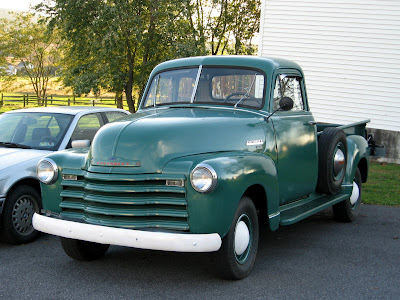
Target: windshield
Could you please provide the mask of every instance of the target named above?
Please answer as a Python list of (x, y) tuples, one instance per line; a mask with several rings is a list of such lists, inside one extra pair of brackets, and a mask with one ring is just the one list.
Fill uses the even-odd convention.
[(23, 148), (29, 148), (54, 151), (57, 150), (74, 116), (63, 114), (41, 113), (22, 112), (20, 113), (7, 113), (0, 115), (0, 147)]
[(149, 90), (143, 103), (144, 108), (161, 105), (187, 103), (195, 103), (216, 104), (234, 106), (241, 106), (259, 109), (263, 106), (265, 76), (259, 71), (250, 69), (218, 67), (200, 67), (198, 68), (179, 69), (162, 72), (153, 77)]

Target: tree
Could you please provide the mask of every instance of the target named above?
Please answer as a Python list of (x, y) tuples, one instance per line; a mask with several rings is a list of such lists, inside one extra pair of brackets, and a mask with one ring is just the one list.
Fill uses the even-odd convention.
[(135, 112), (134, 90), (138, 91), (138, 98), (143, 92), (145, 83), (148, 75), (155, 65), (164, 60), (180, 56), (197, 55), (196, 50), (189, 41), (185, 40), (186, 30), (190, 29), (185, 18), (182, 17), (186, 8), (181, 1), (151, 0), (134, 1), (126, 0), (115, 0), (111, 1), (95, 0), (77, 0), (72, 2), (68, 0), (56, 0), (53, 5), (41, 6), (50, 16), (50, 29), (59, 28), (66, 43), (63, 75), (65, 84), (72, 87), (75, 93), (86, 93), (103, 88), (116, 93), (119, 99), (121, 94), (125, 93), (130, 112)]
[[(181, 1), (161, 0), (56, 0), (46, 4), (42, 4), (38, 9), (44, 10), (50, 19), (49, 25), (51, 29), (59, 29), (65, 42), (65, 58), (63, 62), (63, 73), (64, 83), (73, 88), (75, 94), (94, 92), (105, 89), (116, 93), (118, 100), (125, 93), (130, 112), (135, 112), (135, 98), (141, 98), (149, 73), (157, 64), (168, 59), (190, 56), (212, 54), (223, 54), (229, 52), (251, 54), (255, 50), (246, 46), (258, 28), (254, 24), (259, 22), (259, 0), (249, 0), (249, 5), (243, 0), (185, 0)], [(246, 25), (252, 17), (256, 20)], [(228, 46), (234, 44), (238, 46), (232, 47)]]
[(189, 17), (194, 37), (203, 53), (207, 53), (209, 48), (211, 55), (232, 54), (254, 54), (257, 48), (252, 45), (252, 41), (255, 35), (259, 30), (261, 0), (188, 0), (188, 6), (190, 10)]
[[(5, 57), (10, 57), (12, 62), (22, 64), (23, 72), (28, 77), (34, 89), (40, 104), (42, 104), (46, 96), (47, 87), (51, 74), (53, 74), (59, 63), (61, 57), (60, 46), (60, 42), (57, 38), (56, 33), (50, 34), (46, 31), (47, 26), (42, 18), (36, 21), (34, 15), (30, 13), (21, 13), (13, 15), (16, 17), (10, 20), (6, 19), (0, 19), (0, 55), (4, 61)], [(9, 76), (9, 79), (15, 79), (15, 76)]]
[(261, 4), (261, 0), (233, 0), (231, 3), (231, 11), (232, 19), (229, 25), (229, 30), (231, 31), (233, 38), (233, 49), (229, 51), (232, 54), (238, 55), (239, 54), (252, 54), (256, 53), (257, 48), (252, 43), (255, 34), (259, 32), (260, 22)]

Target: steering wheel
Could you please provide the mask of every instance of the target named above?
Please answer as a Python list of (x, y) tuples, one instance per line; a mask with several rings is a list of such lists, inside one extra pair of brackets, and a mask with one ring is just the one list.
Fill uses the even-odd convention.
[(40, 140), (39, 145), (42, 143), (46, 142), (51, 143), (52, 143), (54, 144), (50, 146), (52, 146), (56, 143), (56, 139), (54, 137), (48, 136), (44, 136), (46, 137), (42, 137)]
[[(248, 92), (235, 92), (230, 94), (225, 98), (224, 103), (225, 103), (231, 100), (232, 97), (237, 96), (243, 96), (247, 95), (246, 99), (257, 99), (253, 96), (246, 93)], [(238, 100), (239, 101), (240, 97)]]

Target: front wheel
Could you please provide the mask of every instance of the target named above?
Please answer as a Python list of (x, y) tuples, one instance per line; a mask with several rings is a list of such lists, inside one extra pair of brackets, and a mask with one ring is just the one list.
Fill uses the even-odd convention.
[(223, 239), (221, 248), (217, 254), (217, 266), (219, 274), (222, 278), (229, 279), (241, 279), (247, 276), (252, 270), (256, 256), (258, 247), (259, 231), (258, 219), (256, 209), (251, 199), (247, 197), (243, 197), (240, 201), (233, 221), (227, 234)]
[(110, 245), (106, 244), (101, 244), (80, 240), (65, 238), (61, 238), (61, 244), (64, 251), (68, 256), (76, 260), (85, 261), (89, 261), (98, 259), (104, 256), (108, 249)]
[(22, 244), (32, 242), (40, 233), (34, 229), (32, 223), (32, 217), (35, 212), (39, 213), (41, 206), (41, 198), (39, 193), (33, 187), (26, 185), (18, 187), (11, 191), (7, 197), (4, 208), (2, 218), (3, 227), (0, 234), (3, 240), (12, 244)]
[(361, 205), (362, 196), (361, 192), (362, 188), (362, 184), (361, 173), (357, 167), (353, 183), (353, 190), (350, 198), (343, 201), (333, 206), (333, 212), (336, 219), (340, 221), (351, 222), (355, 220), (359, 214)]

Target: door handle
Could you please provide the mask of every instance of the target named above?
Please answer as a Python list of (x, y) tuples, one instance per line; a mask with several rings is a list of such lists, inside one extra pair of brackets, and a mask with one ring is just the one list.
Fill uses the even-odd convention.
[(308, 124), (313, 126), (318, 124), (317, 123), (316, 121), (315, 121), (309, 121)]

